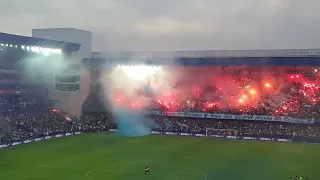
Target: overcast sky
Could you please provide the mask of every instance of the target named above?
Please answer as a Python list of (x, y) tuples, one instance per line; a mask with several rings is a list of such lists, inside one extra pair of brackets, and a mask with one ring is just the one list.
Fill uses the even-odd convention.
[(87, 30), (93, 32), (93, 51), (150, 50), (179, 50), (244, 49), (285, 48), (307, 48), (320, 47), (320, 0), (90, 0), (56, 0), (52, 1), (46, 0), (2, 0), (0, 8), (0, 31), (4, 32), (31, 36), (31, 29), (40, 28), (69, 27), (71, 22), (72, 27)]

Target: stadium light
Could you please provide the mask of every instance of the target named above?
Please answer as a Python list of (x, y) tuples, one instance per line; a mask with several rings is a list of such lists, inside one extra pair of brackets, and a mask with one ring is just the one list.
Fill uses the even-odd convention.
[(60, 49), (54, 49), (51, 51), (57, 54), (61, 53), (63, 51)]
[(161, 68), (160, 66), (156, 66), (138, 65), (117, 65), (117, 70), (120, 70), (126, 73), (129, 78), (139, 80), (144, 80), (148, 77), (153, 75), (161, 70)]
[(13, 47), (12, 43), (11, 45), (10, 43), (10, 47)]
[(2, 46), (4, 46), (3, 42), (1, 45)]
[(33, 51), (37, 53), (40, 53), (40, 48), (38, 47), (33, 47)]
[[(34, 52), (35, 53), (44, 54), (42, 55), (58, 54), (62, 53), (62, 49), (60, 49), (46, 48), (35, 46), (26, 46), (23, 45), (22, 44), (21, 49)], [(18, 47), (17, 45), (14, 47)]]

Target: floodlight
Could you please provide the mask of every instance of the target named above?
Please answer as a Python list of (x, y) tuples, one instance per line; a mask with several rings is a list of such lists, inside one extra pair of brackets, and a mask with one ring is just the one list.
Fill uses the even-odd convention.
[(34, 52), (39, 53), (40, 52), (40, 48), (38, 47), (34, 47)]
[(63, 51), (60, 49), (55, 49), (55, 53), (61, 53)]

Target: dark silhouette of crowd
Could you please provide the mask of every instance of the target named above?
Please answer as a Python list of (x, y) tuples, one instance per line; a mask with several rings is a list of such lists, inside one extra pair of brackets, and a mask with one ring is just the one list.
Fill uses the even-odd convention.
[(41, 138), (47, 136), (51, 136), (59, 134), (73, 133), (78, 132), (88, 132), (107, 131), (110, 127), (111, 123), (110, 122), (111, 117), (110, 114), (97, 114), (91, 115), (89, 114), (78, 117), (69, 117), (65, 112), (52, 111), (48, 111), (39, 113), (21, 112), (11, 116), (3, 117), (0, 121), (0, 144), (7, 144), (9, 143), (30, 140), (37, 138)]
[[(15, 73), (9, 73), (5, 72), (3, 77), (3, 73), (0, 73), (0, 145), (46, 137), (47, 136), (52, 136), (60, 134), (79, 132), (86, 132), (107, 131), (112, 125), (110, 122), (111, 118), (111, 114), (106, 112), (97, 114), (85, 111), (80, 117), (74, 117), (65, 112), (57, 106), (55, 101), (52, 101), (47, 98), (48, 94), (48, 90), (40, 85), (24, 83), (21, 83), (21, 77)], [(84, 107), (90, 107), (95, 110), (98, 106), (94, 106), (89, 95), (89, 103), (85, 103)], [(92, 101), (96, 101), (99, 99), (95, 99)], [(17, 82), (12, 80), (13, 79), (17, 80)]]
[(210, 130), (210, 134), (217, 134), (233, 132), (231, 133), (235, 135), (257, 137), (284, 138), (320, 138), (320, 126), (318, 125), (295, 124), (291, 123), (270, 122), (252, 121), (230, 120), (204, 119), (194, 118), (173, 117), (160, 116), (153, 116), (152, 119), (154, 120), (155, 124), (154, 130), (160, 131), (173, 132), (195, 133), (204, 134), (206, 133), (206, 128), (216, 130)]

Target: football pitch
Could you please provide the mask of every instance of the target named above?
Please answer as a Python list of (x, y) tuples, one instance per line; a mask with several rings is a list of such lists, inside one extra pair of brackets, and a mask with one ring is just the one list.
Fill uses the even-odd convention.
[[(287, 180), (290, 176), (301, 175), (308, 176), (310, 180), (320, 180), (320, 145), (297, 143), (290, 143), (268, 142), (207, 139), (196, 137), (162, 136), (152, 136), (133, 138), (118, 137), (109, 133), (95, 133), (50, 140), (8, 148), (0, 150), (0, 180), (106, 180), (110, 179), (117, 180)], [(144, 167), (150, 167), (151, 175), (144, 175)]]

